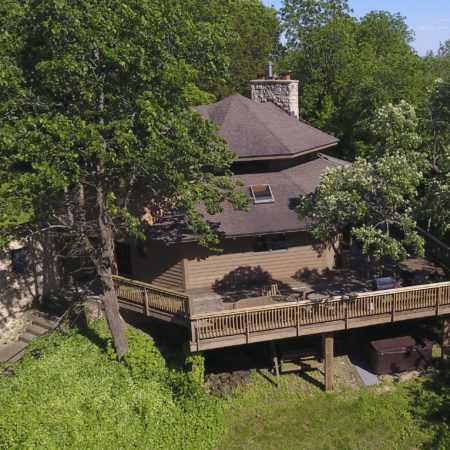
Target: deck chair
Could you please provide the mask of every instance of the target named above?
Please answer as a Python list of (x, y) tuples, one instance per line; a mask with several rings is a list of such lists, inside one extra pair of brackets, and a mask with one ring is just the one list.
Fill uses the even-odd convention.
[(276, 283), (275, 283), (262, 289), (262, 295), (265, 296), (272, 296), (272, 297), (276, 296), (280, 296), (281, 294)]

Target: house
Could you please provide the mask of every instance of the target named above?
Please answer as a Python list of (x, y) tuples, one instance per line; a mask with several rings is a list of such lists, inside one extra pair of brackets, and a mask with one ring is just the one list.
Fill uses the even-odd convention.
[(237, 211), (225, 203), (223, 213), (205, 217), (221, 237), (221, 254), (200, 247), (189, 233), (182, 234), (168, 244), (155, 240), (143, 245), (118, 244), (116, 249), (119, 273), (134, 279), (181, 291), (198, 292), (229, 284), (233, 286), (263, 277), (285, 281), (307, 269), (319, 272), (333, 267), (335, 253), (332, 244), (317, 242), (308, 231), (309, 222), (299, 220), (295, 207), (300, 197), (314, 191), (327, 168), (333, 168), (348, 163), (327, 156), (321, 152), (337, 145), (338, 140), (298, 119), (298, 82), (285, 75), (280, 79), (266, 77), (251, 82), (252, 100), (236, 94), (210, 105), (195, 107), (196, 112), (219, 125), (218, 134), (228, 142), (229, 149), (238, 156), (232, 170), (243, 183), (243, 190), (253, 199), (249, 212)]

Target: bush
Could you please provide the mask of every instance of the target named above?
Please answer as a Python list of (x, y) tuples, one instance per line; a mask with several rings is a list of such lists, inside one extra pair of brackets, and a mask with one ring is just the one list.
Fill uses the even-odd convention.
[(165, 365), (164, 360), (153, 342), (137, 330), (131, 328), (127, 331), (130, 347), (122, 364), (111, 359), (104, 323), (100, 322), (83, 331), (66, 334), (54, 333), (34, 341), (23, 362), (10, 377), (0, 376), (0, 449), (38, 449), (75, 448), (104, 449), (108, 448), (195, 449), (213, 448), (223, 430), (222, 403), (208, 396), (191, 375), (182, 371), (169, 371)]

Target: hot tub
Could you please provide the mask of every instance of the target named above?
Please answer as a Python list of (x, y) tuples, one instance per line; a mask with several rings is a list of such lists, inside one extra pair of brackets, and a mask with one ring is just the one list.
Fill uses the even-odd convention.
[(375, 374), (386, 374), (394, 372), (400, 372), (419, 368), (424, 366), (430, 362), (432, 357), (432, 348), (433, 342), (426, 339), (417, 340), (411, 336), (401, 336), (392, 338), (373, 340), (369, 341), (367, 347), (367, 351), (370, 363)]

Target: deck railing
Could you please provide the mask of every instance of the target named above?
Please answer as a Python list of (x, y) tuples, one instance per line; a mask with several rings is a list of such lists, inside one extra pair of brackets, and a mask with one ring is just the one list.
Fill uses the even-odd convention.
[(399, 313), (429, 308), (435, 308), (438, 315), (441, 307), (450, 306), (450, 282), (430, 284), (366, 293), (361, 293), (350, 296), (335, 297), (318, 302), (308, 301), (288, 302), (274, 305), (198, 315), (191, 317), (192, 325), (192, 340), (197, 343), (207, 339), (249, 334), (293, 327), (301, 327), (307, 325), (321, 324), (334, 321), (344, 321), (348, 324), (351, 319), (390, 314), (395, 321), (395, 315)]
[(190, 315), (190, 299), (188, 295), (178, 292), (123, 277), (114, 275), (113, 278), (116, 294), (118, 298), (141, 306), (148, 316), (151, 309), (188, 318)]

